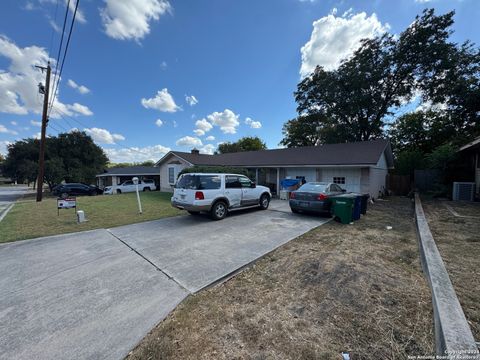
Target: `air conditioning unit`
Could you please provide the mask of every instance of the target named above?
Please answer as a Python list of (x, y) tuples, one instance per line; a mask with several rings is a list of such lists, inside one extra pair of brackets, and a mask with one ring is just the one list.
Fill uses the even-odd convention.
[(475, 183), (471, 182), (454, 182), (453, 185), (452, 199), (458, 201), (474, 201), (475, 189)]

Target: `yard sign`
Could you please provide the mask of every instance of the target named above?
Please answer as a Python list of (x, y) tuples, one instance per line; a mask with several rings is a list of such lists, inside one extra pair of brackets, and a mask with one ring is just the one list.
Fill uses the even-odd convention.
[(67, 209), (74, 208), (76, 211), (76, 197), (68, 197), (66, 198), (58, 198), (57, 201), (57, 217), (59, 214), (59, 210), (62, 209)]

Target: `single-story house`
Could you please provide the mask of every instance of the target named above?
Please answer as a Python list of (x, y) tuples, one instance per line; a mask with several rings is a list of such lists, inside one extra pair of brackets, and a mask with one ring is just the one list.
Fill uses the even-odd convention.
[(128, 167), (109, 168), (105, 170), (104, 173), (96, 175), (96, 183), (99, 188), (103, 189), (107, 186), (114, 186), (119, 185), (128, 180), (130, 180), (134, 177), (138, 177), (140, 181), (141, 180), (154, 180), (158, 190), (160, 187), (160, 176), (158, 167), (144, 166), (132, 166)]
[(178, 175), (182, 169), (196, 165), (201, 166), (225, 166), (246, 168), (252, 175), (257, 184), (269, 186), (273, 193), (279, 193), (281, 179), (288, 178), (303, 178), (307, 181), (332, 182), (339, 184), (348, 191), (366, 193), (375, 198), (386, 191), (386, 179), (388, 170), (393, 168), (393, 157), (390, 142), (384, 139), (370, 141), (292, 148), (287, 148), (211, 155), (201, 154), (195, 149), (189, 152), (170, 151), (154, 165), (159, 168), (160, 176), (160, 191), (172, 191)]
[(468, 171), (470, 179), (467, 180), (475, 182), (475, 193), (477, 198), (480, 197), (480, 136), (471, 142), (461, 147), (458, 151), (461, 157), (465, 162), (468, 167)]

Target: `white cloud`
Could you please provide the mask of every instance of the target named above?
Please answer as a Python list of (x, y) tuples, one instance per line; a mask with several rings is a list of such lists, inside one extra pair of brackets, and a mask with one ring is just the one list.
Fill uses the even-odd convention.
[(232, 134), (236, 133), (236, 128), (239, 124), (238, 118), (239, 120), (239, 115), (237, 115), (229, 109), (226, 109), (222, 112), (215, 112), (207, 116), (207, 118), (211, 124), (219, 126), (223, 133), (228, 134), (226, 133)]
[(213, 127), (213, 125), (205, 119), (200, 119), (202, 120), (197, 120), (195, 124), (197, 128), (198, 129), (203, 130), (204, 133), (210, 131)]
[(150, 99), (142, 98), (141, 101), (142, 105), (146, 108), (155, 109), (159, 111), (166, 112), (175, 112), (181, 109), (179, 106), (177, 106), (173, 98), (169, 93), (167, 88), (165, 88), (159, 91), (158, 91), (155, 97)]
[(252, 119), (248, 117), (245, 120), (245, 124), (249, 125), (251, 128), (258, 129), (262, 127), (262, 126), (261, 122), (257, 121), (255, 121)]
[(41, 132), (37, 132), (37, 133), (32, 135), (33, 138), (39, 140), (37, 139), (41, 139)]
[(30, 121), (31, 125), (39, 127), (41, 127), (42, 123), (41, 121), (36, 121), (32, 120)]
[(205, 131), (200, 129), (196, 129), (192, 131), (198, 136), (202, 136), (205, 135)]
[(176, 122), (174, 119), (172, 123), (174, 128), (177, 128), (178, 126), (177, 122)]
[(185, 97), (186, 102), (191, 106), (197, 105), (198, 101), (194, 95), (188, 96), (187, 94)]
[[(48, 55), (44, 48), (33, 46), (22, 48), (19, 47), (5, 36), (0, 35), (0, 56), (7, 58), (10, 62), (7, 71), (0, 69), (0, 112), (23, 115), (30, 113), (40, 114), (42, 112), (43, 96), (38, 93), (38, 83), (45, 83), (45, 75), (34, 66), (40, 64), (46, 64), (49, 60), (52, 64), (56, 63), (54, 59), (49, 59)], [(70, 105), (61, 103), (58, 99), (58, 93), (54, 105), (69, 116), (91, 114), (91, 111), (85, 106), (78, 104)], [(55, 118), (59, 118), (58, 112), (52, 111), (51, 116)]]
[(348, 11), (341, 17), (335, 16), (336, 10), (332, 13), (313, 22), (313, 31), (310, 39), (301, 49), (302, 62), (300, 70), (301, 77), (305, 77), (313, 71), (318, 64), (328, 70), (332, 70), (338, 67), (342, 59), (348, 58), (360, 45), (360, 40), (366, 38), (371, 38), (377, 35), (381, 34), (389, 29), (389, 25), (381, 23), (374, 12), (370, 17), (364, 11), (355, 15)]
[(161, 158), (172, 149), (161, 145), (152, 145), (154, 146), (140, 147), (132, 147), (119, 149), (109, 148), (103, 148), (108, 157), (110, 161), (115, 163), (126, 162), (131, 162), (129, 163), (148, 161), (148, 160), (157, 161)]
[(125, 136), (118, 134), (113, 134), (108, 131), (109, 130), (93, 127), (95, 128), (85, 128), (84, 131), (89, 135), (90, 135), (95, 142), (103, 144), (115, 144), (116, 141), (125, 140)]
[(15, 121), (10, 121), (11, 125), (16, 126), (19, 124)]
[(215, 137), (211, 135), (207, 137), (204, 139), (207, 141), (214, 141), (215, 139)]
[(197, 146), (199, 147), (203, 145), (201, 140), (197, 137), (186, 136), (177, 140), (176, 143), (177, 146)]
[(161, 119), (157, 119), (155, 122), (155, 123), (157, 127), (161, 127), (163, 125), (163, 121)]
[(199, 149), (200, 153), (207, 154), (213, 154), (216, 148), (213, 144), (206, 144)]
[(13, 143), (9, 142), (10, 141), (0, 141), (0, 154), (6, 155), (8, 151), (7, 150), (7, 146)]
[(168, 65), (166, 61), (162, 61), (161, 65), (160, 63), (160, 67), (162, 70), (166, 70), (168, 67)]
[(10, 134), (14, 135), (18, 135), (18, 132), (17, 132), (13, 130), (11, 130), (5, 127), (4, 125), (0, 124), (0, 133)]
[(415, 2), (420, 3), (427, 3), (432, 1), (430, 0), (415, 0)]
[(128, 40), (133, 39), (138, 41), (150, 33), (150, 21), (157, 20), (166, 13), (171, 12), (172, 9), (170, 3), (166, 0), (131, 0), (127, 1), (109, 0), (105, 0), (105, 7), (99, 10), (106, 33), (109, 37), (120, 40)]
[(70, 78), (67, 83), (70, 87), (76, 90), (81, 94), (86, 94), (90, 92), (90, 89), (82, 85), (79, 85), (72, 80)]

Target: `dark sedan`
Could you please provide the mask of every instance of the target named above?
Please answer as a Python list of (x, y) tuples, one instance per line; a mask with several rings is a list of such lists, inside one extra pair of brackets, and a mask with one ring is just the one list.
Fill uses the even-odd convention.
[(53, 194), (57, 196), (77, 196), (86, 195), (91, 196), (101, 194), (102, 190), (97, 187), (92, 185), (88, 185), (80, 183), (68, 183), (64, 184), (60, 184), (53, 188)]
[(345, 192), (340, 186), (334, 183), (309, 182), (301, 186), (298, 190), (291, 192), (289, 202), (292, 213), (297, 213), (301, 211), (307, 212), (324, 213), (330, 213), (331, 203), (328, 197), (341, 194)]

